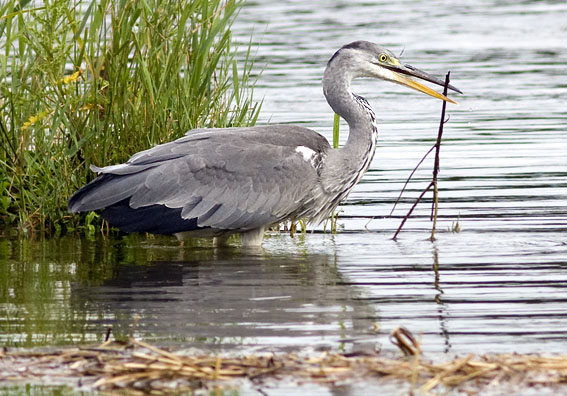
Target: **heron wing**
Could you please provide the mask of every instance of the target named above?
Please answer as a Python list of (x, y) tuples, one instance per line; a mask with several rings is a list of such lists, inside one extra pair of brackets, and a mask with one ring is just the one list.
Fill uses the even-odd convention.
[(288, 218), (298, 211), (317, 187), (318, 174), (312, 158), (307, 158), (306, 153), (322, 156), (329, 148), (327, 141), (316, 133), (304, 128), (289, 126), (271, 126), (265, 127), (211, 130), (207, 129), (193, 131), (181, 139), (135, 154), (127, 163), (103, 168), (94, 168), (105, 181), (84, 196), (70, 201), (70, 209), (76, 211), (102, 209), (129, 198), (129, 208), (136, 209), (154, 207), (177, 209), (174, 213), (183, 219), (196, 221), (197, 228), (209, 227), (221, 229), (251, 229)]

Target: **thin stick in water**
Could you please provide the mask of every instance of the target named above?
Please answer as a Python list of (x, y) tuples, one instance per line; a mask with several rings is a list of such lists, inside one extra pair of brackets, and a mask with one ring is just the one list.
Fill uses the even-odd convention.
[(402, 196), (406, 189), (409, 182), (417, 170), (421, 165), (430, 153), (434, 150), (436, 146), (432, 146), (428, 151), (422, 158), (415, 167), (406, 180), (406, 181), (398, 197), (393, 206), (389, 216), (391, 217), (397, 205), (401, 199)]
[[(433, 187), (434, 192), (433, 197), (433, 204), (431, 218), (433, 222), (432, 230), (430, 238), (433, 242), (436, 228), (436, 224), (438, 208), (438, 194), (437, 177), (439, 172), (440, 154), (440, 149), (443, 127), (445, 120), (446, 102), (443, 100), (440, 126), (436, 143), (423, 157), (414, 169), (406, 181), (403, 189), (395, 203), (390, 215), (392, 214), (395, 207), (399, 201), (407, 185), (419, 166), (420, 166), (428, 155), (435, 149), (435, 159), (433, 173), (433, 180), (420, 195), (403, 219), (392, 239), (396, 240), (397, 236), (417, 205), (421, 200), (427, 191)], [(446, 96), (449, 82), (450, 72), (448, 72), (446, 76), (443, 94)]]
[(395, 234), (392, 239), (395, 240), (397, 239), (397, 236), (403, 227), (405, 223), (410, 216), (413, 211), (422, 198), (433, 185), (432, 181), (421, 194), (403, 219)]
[[(443, 100), (442, 109), (440, 123), (437, 140), (435, 146), (435, 159), (433, 173), (433, 199), (431, 219), (433, 222), (431, 234), (430, 239), (431, 241), (435, 240), (435, 235), (437, 219), (438, 209), (438, 177), (440, 162), (440, 150), (441, 142), (443, 131), (443, 127), (446, 121), (445, 120), (446, 102)], [(443, 94), (446, 96), (447, 95), (449, 80), (450, 82), (450, 72), (448, 72), (446, 76)]]

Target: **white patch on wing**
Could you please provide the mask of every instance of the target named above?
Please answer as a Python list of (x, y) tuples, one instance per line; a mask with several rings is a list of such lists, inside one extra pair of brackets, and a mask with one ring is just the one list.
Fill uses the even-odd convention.
[(315, 156), (316, 152), (313, 150), (305, 146), (299, 146), (294, 150), (298, 153), (302, 155), (304, 160), (309, 162), (313, 165), (313, 160)]
[(111, 173), (114, 171), (118, 170), (123, 169), (129, 166), (129, 164), (116, 164), (118, 165), (113, 165), (100, 168), (93, 165), (90, 166), (90, 170), (97, 173)]

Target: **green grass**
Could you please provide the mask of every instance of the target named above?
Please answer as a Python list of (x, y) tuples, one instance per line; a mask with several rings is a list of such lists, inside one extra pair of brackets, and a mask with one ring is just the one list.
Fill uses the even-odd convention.
[(33, 8), (28, 0), (0, 2), (0, 224), (24, 231), (36, 230), (50, 232), (68, 231), (84, 226), (91, 227), (99, 219), (67, 214), (67, 198), (78, 188), (95, 176), (87, 168), (92, 163), (99, 166), (123, 162), (133, 153), (179, 137), (192, 128), (253, 125), (258, 115), (259, 107), (252, 99), (250, 47), (245, 59), (237, 62), (230, 29), (242, 1), (200, 0), (108, 0), (99, 2), (58, 0), (45, 1), (41, 7)]

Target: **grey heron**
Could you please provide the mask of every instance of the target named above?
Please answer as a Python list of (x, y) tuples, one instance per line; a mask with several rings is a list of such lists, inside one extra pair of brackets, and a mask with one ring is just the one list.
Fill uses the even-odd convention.
[[(367, 77), (395, 82), (448, 102), (456, 102), (409, 77), (415, 77), (443, 86), (444, 81), (414, 67), (400, 62), (392, 52), (371, 42), (357, 41), (341, 47), (329, 60), (322, 80), (324, 95), (330, 107), (348, 123), (349, 133), (345, 146), (334, 150), (325, 138), (313, 130), (293, 125), (274, 125), (238, 128), (191, 129), (184, 137), (134, 154), (126, 163), (99, 168), (90, 166), (99, 176), (75, 193), (69, 200), (69, 212), (99, 211), (109, 224), (125, 232), (143, 232), (159, 234), (174, 234), (181, 239), (200, 236), (215, 237), (217, 242), (224, 242), (231, 234), (240, 233), (242, 245), (256, 246), (262, 243), (264, 230), (271, 225), (285, 221), (306, 218), (309, 222), (321, 223), (349, 193), (367, 171), (375, 152), (377, 136), (376, 116), (367, 100), (351, 92), (351, 81), (356, 78)], [(449, 86), (453, 91), (460, 92), (456, 87)]]

